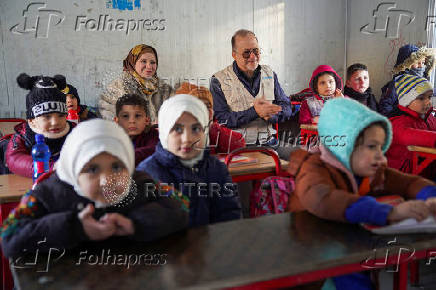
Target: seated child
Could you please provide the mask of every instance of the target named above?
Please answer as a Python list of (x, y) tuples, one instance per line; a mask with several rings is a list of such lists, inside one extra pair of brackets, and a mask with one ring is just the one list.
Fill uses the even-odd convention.
[(137, 170), (146, 172), (154, 178), (166, 183), (170, 183), (191, 200), (189, 225), (196, 226), (241, 218), (241, 209), (236, 187), (233, 183), (226, 165), (215, 157), (210, 155), (206, 147), (208, 138), (207, 133), (209, 116), (206, 106), (198, 98), (188, 95), (176, 95), (163, 102), (158, 114), (159, 134), (160, 141), (156, 147), (156, 152), (138, 165)]
[[(3, 253), (8, 257), (16, 257), (23, 253), (24, 248), (28, 253), (38, 250), (47, 251), (51, 248), (67, 249), (72, 248), (86, 241), (101, 241), (113, 236), (125, 236), (136, 241), (151, 241), (187, 227), (189, 200), (183, 200), (171, 190), (165, 191), (157, 184), (157, 188), (148, 192), (149, 184), (156, 185), (145, 173), (134, 172), (134, 154), (133, 147), (126, 133), (114, 122), (96, 119), (85, 122), (79, 123), (66, 140), (55, 171), (46, 179), (37, 184), (35, 188), (24, 195), (20, 203), (11, 213), (3, 225), (1, 234)], [(37, 244), (45, 238), (45, 243)]]
[(372, 90), (369, 86), (369, 75), (367, 67), (363, 64), (355, 63), (357, 64), (353, 64), (347, 68), (347, 78), (346, 85), (344, 89), (344, 93), (345, 97), (348, 97), (360, 102), (371, 109), (377, 112), (378, 110), (378, 105), (375, 97)]
[(196, 97), (200, 99), (206, 106), (209, 112), (209, 145), (211, 154), (229, 153), (239, 148), (245, 147), (245, 141), (242, 134), (236, 131), (234, 131), (224, 126), (219, 124), (217, 120), (214, 120), (213, 113), (214, 115), (213, 106), (213, 99), (212, 95), (208, 89), (204, 87), (199, 87), (193, 84), (187, 83), (189, 82), (185, 82), (176, 90), (176, 94), (188, 94)]
[(392, 72), (393, 76), (392, 80), (382, 87), (382, 93), (379, 104), (379, 112), (385, 116), (390, 117), (391, 112), (395, 110), (398, 104), (398, 96), (396, 95), (395, 82), (395, 78), (405, 74), (412, 75), (429, 79), (431, 70), (433, 70), (435, 63), (434, 49), (407, 44), (400, 48), (398, 54), (396, 62)]
[(158, 130), (154, 127), (150, 125), (150, 118), (146, 116), (147, 108), (147, 102), (141, 97), (135, 94), (126, 94), (117, 100), (116, 105), (116, 117), (114, 117), (114, 121), (120, 125), (126, 132), (132, 140), (135, 150), (135, 167), (142, 161), (155, 152), (155, 148), (159, 140)]
[(301, 105), (299, 119), (299, 124), (305, 124), (318, 123), (319, 114), (324, 105), (325, 101), (335, 97), (343, 97), (341, 92), (342, 88), (342, 80), (333, 69), (333, 68), (327, 65), (320, 65), (314, 70), (309, 83), (309, 86), (313, 93), (313, 95), (303, 100)]
[[(352, 223), (368, 223), (378, 225), (383, 225), (409, 218), (423, 220), (431, 213), (436, 214), (436, 184), (421, 177), (403, 173), (397, 170), (386, 167), (386, 160), (384, 154), (390, 146), (392, 135), (391, 126), (388, 119), (353, 100), (346, 98), (339, 98), (327, 102), (321, 112), (318, 127), (321, 143), (318, 153), (310, 153), (301, 149), (291, 153), (289, 168), (289, 173), (296, 177), (296, 189), (290, 200), (289, 205), (290, 211), (297, 211), (306, 210), (321, 218)], [(373, 196), (388, 195), (401, 195), (408, 200), (394, 207), (377, 202)], [(368, 273), (363, 273), (343, 276), (334, 279), (337, 289), (346, 289), (347, 279), (363, 279), (370, 285)], [(343, 141), (338, 144), (335, 140), (335, 136), (341, 136)]]
[[(398, 96), (399, 102), (396, 109), (391, 114), (390, 120), (393, 128), (393, 137), (392, 144), (386, 155), (388, 159), (388, 163), (389, 167), (395, 168), (407, 173), (412, 173), (412, 152), (407, 149), (407, 146), (412, 145), (436, 148), (436, 119), (434, 115), (431, 99), (433, 95), (433, 88), (431, 84), (427, 79), (411, 75), (404, 74), (395, 78), (396, 95)], [(423, 174), (434, 180), (436, 172), (431, 165)]]
[(27, 122), (19, 124), (14, 128), (16, 132), (9, 142), (6, 152), (6, 162), (10, 171), (15, 174), (31, 178), (33, 174), (33, 160), (31, 154), (32, 146), (36, 144), (35, 135), (40, 134), (44, 135), (45, 142), (48, 146), (51, 152), (50, 169), (59, 157), (62, 145), (75, 124), (66, 120), (67, 110), (65, 96), (58, 88), (61, 84), (55, 79), (48, 77), (37, 76), (31, 77), (24, 73), (17, 76), (17, 81), (20, 87), (31, 91), (26, 95), (26, 114)]
[(79, 118), (79, 122), (99, 117), (98, 112), (93, 108), (86, 105), (81, 105), (79, 96), (76, 88), (70, 84), (67, 84), (64, 76), (60, 75), (55, 75), (54, 78), (58, 80), (61, 84), (59, 88), (66, 96), (67, 111), (72, 110), (77, 111)]

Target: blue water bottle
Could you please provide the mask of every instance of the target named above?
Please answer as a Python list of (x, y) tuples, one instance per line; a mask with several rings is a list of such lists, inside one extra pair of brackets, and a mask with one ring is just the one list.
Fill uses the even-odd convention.
[(36, 134), (35, 137), (36, 143), (32, 148), (31, 155), (32, 153), (33, 163), (34, 172), (33, 175), (33, 182), (35, 182), (40, 175), (44, 173), (49, 171), (49, 162), (51, 155), (51, 153), (48, 146), (44, 142), (44, 135), (38, 134)]

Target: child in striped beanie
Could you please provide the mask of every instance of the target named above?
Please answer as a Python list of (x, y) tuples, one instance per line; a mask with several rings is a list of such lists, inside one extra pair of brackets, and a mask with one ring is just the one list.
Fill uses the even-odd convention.
[[(412, 153), (406, 147), (411, 145), (435, 148), (436, 144), (436, 118), (435, 118), (432, 104), (433, 88), (430, 82), (424, 78), (412, 75), (404, 74), (395, 78), (395, 88), (399, 103), (396, 109), (392, 114), (390, 118), (393, 130), (393, 137), (392, 144), (386, 155), (388, 159), (388, 165), (407, 173), (412, 173)], [(429, 166), (423, 174), (425, 176), (434, 178), (436, 173), (436, 167)]]

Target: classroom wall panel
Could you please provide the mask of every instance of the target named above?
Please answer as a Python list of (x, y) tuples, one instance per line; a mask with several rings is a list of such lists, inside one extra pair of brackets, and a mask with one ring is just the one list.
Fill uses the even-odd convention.
[(404, 25), (405, 15), (401, 19), (401, 30), (399, 39), (387, 38), (381, 33), (362, 33), (359, 28), (373, 20), (373, 12), (382, 1), (334, 0), (225, 0), (221, 1), (205, 0), (75, 0), (6, 0), (0, 2), (0, 33), (1, 41), (0, 68), (0, 117), (24, 117), (26, 92), (18, 87), (15, 80), (19, 73), (52, 75), (60, 73), (66, 75), (68, 81), (77, 87), (83, 103), (95, 106), (99, 95), (107, 84), (122, 71), (122, 62), (131, 47), (139, 43), (146, 43), (155, 47), (159, 55), (158, 75), (173, 85), (179, 81), (186, 80), (208, 86), (211, 75), (232, 62), (230, 40), (233, 33), (240, 28), (252, 29), (257, 35), (263, 52), (261, 63), (270, 65), (276, 72), (286, 94), (291, 94), (307, 87), (312, 72), (318, 64), (329, 64), (343, 77), (345, 66), (360, 60), (369, 66), (372, 79), (372, 86), (378, 93), (381, 86), (390, 78), (389, 71), (399, 45), (406, 42), (426, 43), (425, 17), (429, 0), (397, 0), (395, 6), (406, 11), (412, 11), (416, 17), (410, 25)]
[[(0, 17), (2, 48), (0, 66), (0, 117), (13, 116), (24, 117), (26, 92), (17, 86), (15, 79), (20, 72), (26, 72), (32, 75), (38, 74), (51, 75), (62, 73), (66, 75), (68, 81), (77, 87), (83, 103), (95, 105), (99, 94), (107, 84), (121, 72), (123, 60), (131, 47), (139, 43), (146, 43), (155, 47), (159, 55), (158, 74), (172, 84), (182, 79), (208, 86), (211, 75), (232, 62), (230, 40), (233, 33), (240, 28), (255, 30), (263, 50), (262, 63), (271, 65), (277, 73), (285, 92), (289, 94), (306, 87), (312, 70), (320, 63), (329, 63), (340, 71), (344, 65), (344, 0), (296, 0), (292, 1), (264, 0), (184, 1), (166, 0), (161, 1), (147, 0), (71, 1), (67, 0), (23, 1), (7, 0), (0, 3)], [(126, 30), (127, 25), (111, 26), (111, 21), (130, 21), (130, 28), (135, 27), (134, 31)], [(154, 25), (143, 28), (146, 19), (159, 21)], [(38, 28), (34, 25), (39, 18)]]
[(398, 49), (405, 44), (410, 43), (421, 45), (427, 45), (427, 40), (426, 21), (428, 14), (428, 10), (429, 0), (406, 0), (384, 1), (367, 0), (363, 1), (355, 0), (348, 0), (347, 37), (347, 66), (359, 61), (367, 65), (370, 73), (370, 83), (377, 98), (381, 96), (381, 87), (392, 78), (391, 71), (396, 61)]

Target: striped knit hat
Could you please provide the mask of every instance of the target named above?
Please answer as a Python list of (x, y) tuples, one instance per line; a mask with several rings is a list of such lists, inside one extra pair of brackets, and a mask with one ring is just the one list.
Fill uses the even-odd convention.
[(407, 74), (396, 76), (395, 81), (395, 88), (399, 101), (399, 105), (406, 107), (420, 95), (425, 93), (430, 90), (432, 91), (433, 89), (432, 85), (427, 79)]

